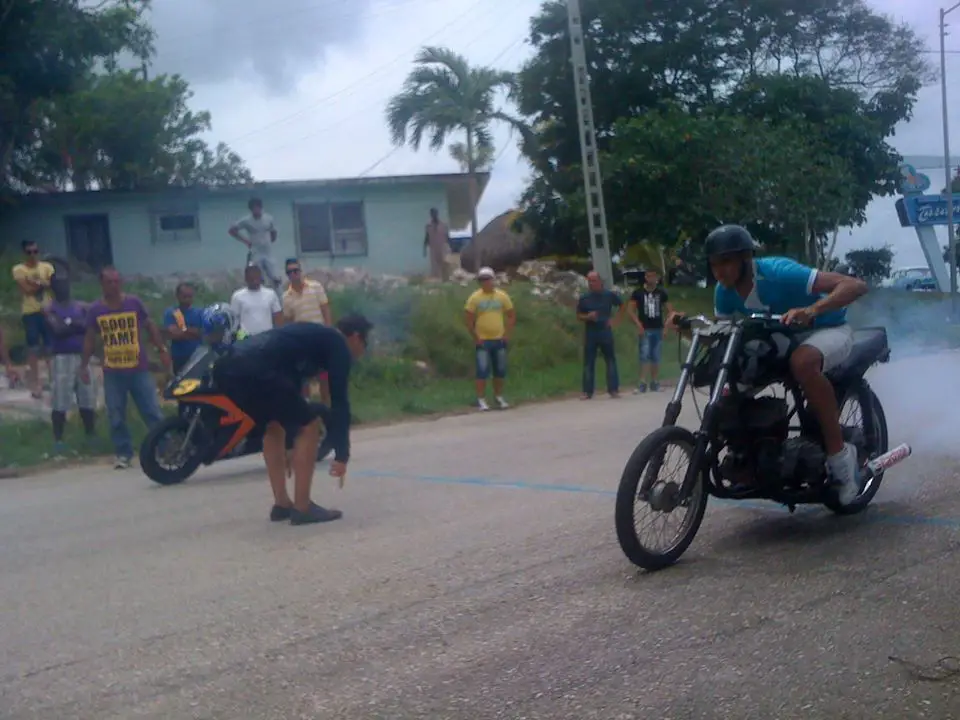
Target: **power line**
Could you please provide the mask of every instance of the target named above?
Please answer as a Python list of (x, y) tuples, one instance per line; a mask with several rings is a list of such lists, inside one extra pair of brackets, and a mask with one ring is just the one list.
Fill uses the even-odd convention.
[(230, 145), (251, 136), (258, 134), (263, 131), (285, 123), (304, 114), (328, 101), (345, 93), (352, 88), (390, 68), (407, 57), (411, 52), (415, 52), (426, 43), (444, 32), (465, 17), (484, 2), (484, 0), (476, 0), (468, 9), (436, 31), (388, 62), (380, 66), (370, 73), (338, 91), (322, 98), (296, 112), (241, 135), (227, 142)]
[(384, 155), (374, 163), (359, 174), (358, 177), (364, 177), (379, 166), (385, 161), (397, 153), (404, 146), (394, 146), (389, 152)]

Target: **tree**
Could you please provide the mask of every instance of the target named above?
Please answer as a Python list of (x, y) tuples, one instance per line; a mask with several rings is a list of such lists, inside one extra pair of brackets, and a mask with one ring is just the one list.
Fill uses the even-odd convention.
[[(845, 164), (851, 174), (852, 205), (843, 217), (831, 218), (839, 224), (862, 224), (865, 220), (865, 210), (873, 196), (895, 194), (898, 188), (900, 156), (886, 141), (901, 118), (887, 109), (884, 103), (876, 100), (868, 102), (850, 87), (831, 87), (827, 79), (817, 76), (772, 75), (755, 77), (732, 93), (723, 103), (733, 111), (773, 124), (795, 124), (798, 117), (802, 119), (811, 138), (817, 138), (831, 153)], [(827, 201), (830, 195), (826, 188), (821, 195)], [(822, 234), (833, 226), (816, 228)]]
[(845, 258), (850, 273), (866, 281), (870, 284), (875, 284), (891, 275), (894, 254), (889, 246), (877, 248), (863, 248), (846, 253)]
[(152, 51), (153, 33), (142, 19), (149, 0), (110, 0), (86, 5), (73, 0), (34, 0), (30, 2), (7, 0), (0, 4), (0, 96), (0, 191), (23, 189), (29, 175), (38, 126), (41, 121), (38, 104), (49, 99), (71, 93), (97, 63), (109, 68), (115, 66), (118, 55), (126, 50), (139, 57), (148, 57)]
[[(916, 50), (923, 44), (910, 28), (872, 12), (863, 0), (760, 0), (746, 4), (740, 0), (676, 0), (672, 2), (636, 2), (632, 0), (583, 0), (582, 11), (599, 149), (607, 151), (618, 122), (648, 112), (664, 100), (673, 100), (694, 114), (725, 102), (731, 93), (767, 77), (816, 78), (831, 89), (845, 88), (858, 98), (856, 132), (849, 133), (843, 142), (865, 144), (860, 164), (852, 168), (856, 182), (855, 207), (865, 206), (861, 198), (885, 189), (890, 177), (884, 156), (890, 157), (885, 141), (896, 123), (910, 117), (918, 88), (932, 76), (926, 58)], [(526, 222), (539, 231), (558, 234), (555, 194), (573, 205), (581, 185), (579, 141), (565, 2), (550, 0), (532, 21), (530, 39), (537, 53), (519, 72), (519, 108), (538, 127), (537, 142), (524, 148), (537, 171), (525, 196)], [(793, 122), (800, 114), (788, 104), (769, 104), (762, 111), (769, 118)], [(831, 133), (817, 136), (828, 143), (838, 142), (842, 118)], [(848, 144), (841, 153), (832, 147), (830, 154), (848, 160), (854, 153)], [(763, 94), (786, 96), (786, 89), (767, 85)], [(881, 169), (875, 176), (867, 172), (870, 163)], [(569, 210), (568, 215), (583, 216), (581, 208)]]
[(83, 88), (38, 104), (38, 114), (42, 117), (34, 158), (34, 180), (59, 189), (148, 189), (172, 185), (220, 185), (252, 182), (253, 178), (238, 155), (221, 143), (213, 150), (198, 136), (210, 128), (210, 113), (193, 111), (188, 107), (192, 93), (182, 77), (161, 75), (147, 81), (135, 71), (116, 72), (87, 76)]
[(618, 124), (604, 159), (607, 204), (616, 245), (650, 240), (671, 246), (687, 238), (701, 238), (717, 224), (733, 222), (751, 227), (766, 244), (803, 256), (814, 265), (821, 254), (807, 243), (813, 228), (821, 224), (834, 225), (851, 214), (849, 189), (852, 179), (843, 161), (835, 157), (805, 122), (773, 124), (719, 107), (694, 115), (675, 103), (666, 103), (659, 109)]
[(494, 163), (496, 155), (495, 147), (492, 145), (474, 145), (472, 159), (469, 153), (466, 144), (462, 142), (454, 142), (449, 147), (450, 156), (459, 164), (462, 172), (467, 173), (472, 166), (476, 171), (485, 172), (490, 170)]
[[(942, 254), (943, 260), (947, 265), (949, 269), (950, 266), (950, 256), (949, 245), (942, 246)], [(957, 267), (960, 268), (960, 243), (958, 243), (956, 250)], [(955, 229), (955, 233), (960, 237), (960, 228)]]
[[(441, 149), (450, 133), (462, 132), (465, 139), (465, 157), (471, 182), (472, 200), (476, 198), (476, 161), (485, 148), (492, 148), (493, 144), (490, 127), (493, 122), (504, 122), (526, 135), (526, 128), (520, 120), (498, 109), (495, 99), (499, 91), (513, 91), (515, 78), (512, 74), (486, 67), (471, 67), (465, 57), (444, 48), (425, 47), (416, 55), (414, 68), (408, 76), (401, 92), (390, 100), (387, 107), (387, 120), (394, 143), (399, 146), (409, 143), (415, 150), (420, 148), (425, 135), (430, 135), (430, 147), (435, 151)], [(475, 202), (471, 202), (471, 229), (474, 236), (479, 232)]]

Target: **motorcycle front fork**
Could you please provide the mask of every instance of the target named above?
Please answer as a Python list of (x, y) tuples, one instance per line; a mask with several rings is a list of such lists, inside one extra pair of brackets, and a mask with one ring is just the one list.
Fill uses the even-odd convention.
[(191, 443), (192, 437), (199, 421), (200, 413), (199, 411), (194, 410), (186, 433), (182, 444), (180, 450), (181, 453), (186, 453)]

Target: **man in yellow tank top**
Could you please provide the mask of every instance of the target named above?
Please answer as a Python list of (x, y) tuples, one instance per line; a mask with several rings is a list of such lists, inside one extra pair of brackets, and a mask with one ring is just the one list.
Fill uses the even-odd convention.
[(474, 340), (476, 348), (476, 382), (477, 406), (482, 412), (490, 409), (485, 398), (487, 381), (492, 371), (495, 400), (501, 409), (509, 407), (503, 395), (506, 372), (507, 346), (516, 322), (516, 314), (510, 295), (495, 287), (495, 273), (490, 267), (482, 267), (477, 276), (480, 286), (468, 299), (465, 305), (465, 322)]

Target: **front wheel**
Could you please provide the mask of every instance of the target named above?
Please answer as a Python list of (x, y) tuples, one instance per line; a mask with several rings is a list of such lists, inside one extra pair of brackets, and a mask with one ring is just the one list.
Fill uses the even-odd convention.
[(190, 477), (201, 464), (201, 453), (192, 443), (187, 447), (185, 443), (191, 420), (178, 415), (166, 418), (149, 431), (140, 447), (139, 457), (142, 470), (151, 480), (161, 485), (173, 485), (181, 483)]
[[(618, 540), (623, 552), (632, 563), (648, 571), (658, 570), (674, 564), (691, 544), (703, 520), (708, 496), (704, 472), (700, 474), (688, 498), (680, 498), (680, 490), (689, 465), (694, 461), (695, 439), (691, 432), (676, 426), (667, 426), (654, 431), (641, 442), (630, 457), (621, 477), (616, 499), (615, 520)], [(679, 526), (671, 533), (666, 531), (662, 547), (645, 541), (641, 535), (652, 526), (666, 526), (670, 520), (677, 520)], [(644, 511), (651, 511), (651, 518), (645, 520), (637, 515)]]

